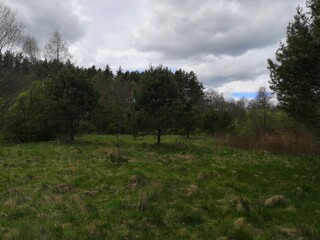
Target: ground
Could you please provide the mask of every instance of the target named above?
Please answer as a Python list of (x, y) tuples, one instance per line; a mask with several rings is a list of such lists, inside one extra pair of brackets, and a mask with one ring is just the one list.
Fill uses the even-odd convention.
[(264, 151), (249, 152), (235, 149), (221, 145), (213, 138), (202, 136), (187, 140), (179, 136), (164, 136), (162, 146), (155, 145), (156, 137), (148, 136), (136, 138), (129, 136), (120, 136), (118, 141), (114, 136), (85, 136), (78, 139), (76, 145), (65, 145), (53, 142), (15, 145), (0, 145), (0, 239), (238, 239), (320, 239), (320, 157), (302, 158), (274, 155)]

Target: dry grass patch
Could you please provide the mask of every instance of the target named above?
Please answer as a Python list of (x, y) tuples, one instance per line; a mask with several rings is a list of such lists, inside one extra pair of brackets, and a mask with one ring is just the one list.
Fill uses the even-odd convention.
[(286, 198), (282, 195), (277, 195), (273, 196), (269, 198), (264, 201), (264, 205), (267, 207), (273, 207), (282, 206), (286, 204), (287, 202)]
[(300, 231), (296, 228), (282, 227), (278, 230), (280, 230), (280, 232), (288, 237), (292, 238), (296, 238), (297, 239), (300, 235), (301, 237), (301, 235)]
[(16, 189), (13, 189), (9, 191), (8, 196), (4, 202), (4, 206), (6, 206), (8, 208), (15, 208), (15, 207), (23, 205), (26, 201), (27, 200), (25, 196), (20, 191)]
[(263, 136), (232, 136), (226, 141), (231, 145), (235, 147), (251, 150), (262, 149), (275, 153), (279, 153), (291, 155), (302, 156), (310, 155), (313, 156), (320, 156), (320, 141), (311, 135), (306, 133), (298, 135), (294, 134), (290, 134), (276, 135), (267, 134)]
[(63, 203), (63, 195), (59, 194), (43, 194), (42, 197), (43, 203), (48, 204), (50, 204), (54, 202), (59, 204)]
[(145, 210), (147, 208), (148, 204), (148, 198), (147, 194), (143, 191), (141, 191), (139, 195), (139, 197), (137, 205), (138, 210)]
[(208, 175), (202, 172), (200, 172), (199, 174), (198, 172), (197, 179), (197, 180), (202, 181), (207, 179), (208, 177)]
[(187, 197), (191, 197), (197, 195), (199, 192), (199, 187), (197, 185), (193, 184), (192, 184), (188, 186), (184, 189), (184, 192)]
[(138, 188), (146, 185), (146, 183), (147, 183), (145, 179), (137, 175), (133, 175), (131, 176), (130, 177), (128, 183), (128, 188), (129, 188), (133, 190), (137, 189)]
[(77, 194), (73, 194), (71, 197), (71, 206), (69, 207), (75, 207), (82, 213), (86, 213), (86, 208), (85, 203), (83, 197)]
[(247, 225), (247, 219), (243, 217), (241, 217), (234, 220), (234, 227), (236, 228), (240, 228), (246, 225)]
[(193, 155), (191, 154), (183, 153), (179, 153), (181, 154), (174, 154), (172, 157), (172, 159), (179, 160), (188, 160), (192, 159)]
[(0, 226), (0, 235), (1, 239), (6, 240), (16, 239), (19, 235), (19, 231), (17, 229), (11, 228), (1, 228)]
[(248, 201), (245, 200), (241, 198), (239, 198), (234, 200), (233, 199), (232, 203), (235, 209), (239, 212), (248, 212), (252, 209), (251, 208)]

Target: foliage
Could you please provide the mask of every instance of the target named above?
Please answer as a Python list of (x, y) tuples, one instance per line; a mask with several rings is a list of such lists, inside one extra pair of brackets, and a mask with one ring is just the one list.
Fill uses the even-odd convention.
[[(262, 93), (255, 100), (250, 102), (246, 99), (234, 100), (225, 100), (223, 95), (211, 90), (204, 92), (194, 73), (179, 70), (174, 73), (165, 68), (161, 68), (167, 71), (170, 81), (166, 82), (161, 80), (148, 83), (155, 90), (151, 91), (145, 85), (146, 79), (151, 79), (156, 72), (156, 68), (141, 73), (125, 71), (120, 68), (115, 76), (107, 66), (105, 70), (97, 69), (93, 66), (89, 68), (80, 68), (73, 66), (70, 62), (64, 63), (59, 63), (59, 71), (57, 71), (57, 62), (44, 60), (31, 61), (21, 53), (15, 54), (8, 52), (0, 55), (0, 76), (5, 75), (8, 81), (1, 90), (2, 97), (0, 103), (2, 130), (9, 123), (13, 123), (17, 121), (28, 122), (28, 119), (37, 119), (31, 115), (38, 112), (29, 107), (28, 98), (23, 95), (28, 95), (30, 90), (38, 79), (46, 85), (46, 92), (41, 95), (43, 99), (39, 103), (45, 99), (47, 107), (42, 106), (38, 109), (44, 109), (53, 108), (49, 112), (58, 116), (51, 117), (49, 126), (60, 126), (51, 128), (57, 129), (53, 135), (61, 137), (68, 141), (72, 141), (66, 132), (66, 123), (71, 122), (61, 118), (62, 115), (67, 116), (71, 114), (75, 106), (84, 109), (91, 106), (90, 99), (84, 99), (73, 106), (69, 101), (71, 111), (65, 110), (66, 115), (57, 110), (57, 102), (66, 97), (76, 98), (66, 91), (62, 96), (58, 95), (63, 92), (62, 88), (73, 88), (71, 83), (66, 84), (61, 82), (63, 78), (85, 78), (80, 94), (87, 90), (91, 92), (93, 87), (94, 91), (99, 93), (99, 106), (95, 106), (88, 114), (85, 109), (81, 117), (75, 123), (74, 131), (84, 133), (130, 133), (137, 136), (154, 132), (159, 130), (156, 124), (161, 123), (160, 136), (165, 132), (172, 134), (183, 134), (187, 136), (195, 129), (201, 130), (216, 135), (233, 132), (242, 135), (262, 135), (266, 132), (278, 134), (291, 132), (295, 132), (302, 127), (277, 109), (270, 105), (270, 96), (264, 88), (260, 89)], [(166, 95), (160, 95), (160, 90), (170, 92), (171, 96), (170, 104), (162, 109), (156, 107), (154, 112), (150, 105), (151, 101), (138, 101), (145, 91), (150, 98), (151, 93), (160, 98)], [(24, 121), (20, 119), (7, 121), (14, 111), (29, 113), (29, 117)], [(12, 131), (9, 138), (19, 141), (33, 141), (32, 139), (46, 140), (53, 137), (34, 137), (40, 134), (27, 132), (30, 140), (21, 140), (13, 138)], [(55, 91), (55, 100), (49, 98), (53, 97), (52, 91)], [(8, 110), (14, 103), (16, 106), (8, 112)], [(53, 136), (46, 132), (43, 136)], [(41, 110), (39, 114), (43, 116), (44, 110)], [(22, 96), (16, 97), (23, 92)], [(62, 76), (70, 74), (69, 77)], [(39, 121), (39, 126), (43, 126)], [(32, 99), (36, 98), (33, 94)], [(2, 119), (6, 116), (7, 120)], [(27, 128), (31, 130), (36, 128)]]
[(207, 131), (213, 136), (216, 131), (217, 127), (216, 124), (218, 120), (219, 116), (218, 117), (218, 112), (214, 110), (211, 110), (207, 112), (206, 113), (204, 116), (203, 125), (203, 129)]
[(261, 87), (258, 91), (257, 95), (255, 99), (249, 102), (249, 106), (252, 125), (254, 130), (256, 134), (265, 134), (268, 130), (272, 129), (269, 126), (269, 120), (272, 110), (271, 97), (272, 97), (270, 93), (268, 93), (265, 87)]
[(53, 114), (57, 133), (62, 135), (66, 141), (73, 142), (78, 127), (81, 120), (88, 117), (91, 112), (93, 111), (97, 104), (98, 96), (84, 73), (79, 71), (71, 65), (59, 72), (55, 78), (51, 79), (46, 82), (46, 95), (52, 114)]
[(142, 109), (138, 110), (140, 111), (134, 111), (131, 116), (130, 119), (130, 132), (131, 132), (133, 136), (137, 137), (138, 135), (151, 133), (151, 132), (152, 127), (150, 123), (152, 122), (151, 116)]
[(169, 69), (161, 66), (154, 68), (152, 65), (148, 70), (144, 72), (140, 83), (140, 87), (139, 91), (136, 91), (135, 100), (135, 105), (137, 110), (143, 111), (149, 115), (151, 120), (151, 124), (157, 131), (157, 141), (159, 145), (161, 141), (161, 136), (163, 131), (168, 124), (172, 121), (173, 112), (174, 108), (178, 95), (178, 89), (172, 73)]
[(212, 89), (210, 89), (204, 93), (204, 103), (206, 107), (206, 108), (213, 109), (217, 111), (222, 111), (226, 110), (227, 106), (227, 103), (222, 93), (219, 93)]
[(17, 94), (25, 88), (27, 88), (30, 84), (29, 78), (33, 76), (31, 76), (32, 67), (32, 63), (28, 59), (24, 58), (21, 53), (15, 53), (7, 52), (3, 54), (0, 52), (0, 98), (2, 97), (4, 102), (5, 101), (7, 102), (12, 100)]
[(271, 89), (275, 91), (283, 108), (296, 119), (304, 123), (308, 126), (313, 129), (319, 134), (320, 128), (320, 83), (319, 74), (320, 58), (319, 54), (320, 24), (320, 2), (316, 0), (311, 0), (306, 2), (309, 10), (306, 14), (299, 6), (293, 22), (290, 22), (287, 28), (287, 38), (286, 43), (281, 43), (279, 48), (276, 53), (276, 61), (269, 60), (269, 67), (271, 74)]
[(197, 126), (200, 121), (200, 113), (199, 106), (203, 96), (203, 88), (202, 84), (198, 80), (196, 75), (193, 71), (188, 73), (180, 69), (174, 73), (174, 78), (178, 87), (178, 98), (176, 101), (176, 110), (177, 115), (176, 119), (177, 123), (177, 128), (183, 128), (185, 132), (187, 138), (189, 138), (190, 132)]
[(134, 75), (134, 72), (128, 72), (122, 73), (122, 69), (115, 77), (109, 66), (107, 66), (103, 72), (101, 69), (96, 70), (96, 72), (94, 75), (91, 67), (89, 75), (92, 74), (91, 81), (95, 90), (99, 93), (99, 104), (101, 109), (93, 115), (93, 120), (94, 124), (98, 125), (97, 128), (99, 132), (106, 133), (110, 133), (107, 131), (107, 126), (111, 125), (116, 127), (116, 133), (128, 133), (130, 128), (130, 116), (132, 115), (134, 94), (133, 94), (137, 84), (136, 81), (140, 76), (140, 75), (132, 77)]
[(113, 135), (118, 133), (118, 131), (117, 127), (114, 123), (110, 123), (107, 128), (107, 133)]
[(54, 130), (52, 123), (52, 117), (51, 112), (49, 108), (47, 97), (45, 94), (45, 86), (44, 82), (35, 82), (29, 89), (24, 91), (20, 93), (16, 101), (13, 106), (9, 109), (4, 118), (4, 127), (3, 132), (7, 140), (15, 142), (23, 142), (38, 141), (49, 140), (53, 138)]
[(5, 117), (6, 126), (5, 133), (8, 138), (12, 140), (21, 142), (32, 141), (46, 140), (50, 139), (54, 136), (62, 136), (64, 141), (74, 142), (74, 136), (77, 132), (80, 121), (87, 117), (95, 107), (97, 102), (97, 95), (83, 73), (78, 72), (73, 66), (70, 66), (62, 71), (53, 79), (48, 79), (41, 82), (36, 82), (31, 86), (29, 90), (22, 92), (13, 106), (9, 110)]
[(211, 109), (204, 114), (203, 125), (203, 129), (208, 132), (212, 135), (217, 134), (226, 133), (230, 132), (233, 128), (234, 127), (233, 122), (234, 124), (233, 119), (231, 115), (226, 111), (223, 111), (219, 112), (215, 110)]

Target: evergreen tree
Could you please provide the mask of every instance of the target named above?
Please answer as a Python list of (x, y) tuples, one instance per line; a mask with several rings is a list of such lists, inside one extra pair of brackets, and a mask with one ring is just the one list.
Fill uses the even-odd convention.
[(276, 61), (269, 60), (269, 67), (271, 74), (271, 89), (275, 91), (283, 108), (297, 120), (306, 124), (306, 125), (320, 133), (320, 45), (320, 0), (307, 0), (308, 12), (304, 12), (301, 7), (297, 7), (297, 12), (293, 22), (290, 22), (287, 28), (287, 38), (286, 43), (281, 43), (279, 48), (276, 53)]
[(46, 86), (43, 81), (37, 81), (32, 84), (30, 88), (21, 92), (20, 93), (15, 102), (9, 109), (6, 113), (4, 117), (3, 129), (3, 133), (6, 139), (11, 142), (19, 142), (42, 141), (49, 140), (53, 139), (55, 127), (51, 124), (55, 123), (52, 120), (54, 116), (51, 115), (51, 111), (49, 108), (49, 104), (47, 100), (45, 88)]
[(98, 99), (97, 95), (83, 70), (77, 70), (72, 64), (64, 67), (57, 75), (52, 78), (34, 82), (29, 89), (21, 92), (13, 106), (7, 112), (4, 119), (5, 125), (4, 134), (10, 140), (18, 142), (23, 142), (44, 140), (48, 140), (54, 137), (62, 137), (63, 141), (74, 143), (74, 135), (78, 133), (80, 121), (86, 119), (96, 106)]
[(66, 141), (73, 143), (75, 134), (76, 134), (81, 120), (89, 116), (89, 115), (97, 105), (98, 99), (98, 95), (87, 78), (86, 74), (70, 65), (58, 73), (56, 77), (46, 83), (46, 95), (53, 115), (56, 128), (58, 133), (63, 136)]
[(177, 112), (177, 127), (184, 128), (185, 133), (187, 138), (189, 138), (190, 132), (197, 126), (197, 122), (199, 122), (200, 118), (199, 107), (199, 103), (203, 96), (203, 88), (202, 84), (198, 80), (196, 75), (193, 71), (188, 73), (180, 69), (180, 70), (176, 71), (174, 75), (178, 87), (178, 91)]
[(173, 116), (173, 108), (178, 96), (178, 90), (177, 85), (174, 79), (173, 74), (169, 69), (161, 66), (155, 68), (151, 66), (148, 70), (144, 72), (141, 81), (140, 90), (136, 92), (135, 99), (135, 105), (137, 109), (144, 112), (149, 115), (151, 120), (151, 124), (157, 131), (157, 143), (160, 144), (163, 131), (172, 120)]

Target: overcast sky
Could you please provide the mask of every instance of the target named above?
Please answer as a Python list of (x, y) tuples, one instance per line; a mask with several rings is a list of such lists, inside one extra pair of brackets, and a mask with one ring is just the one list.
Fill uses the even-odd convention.
[(267, 67), (267, 58), (273, 58), (280, 41), (285, 41), (286, 28), (289, 21), (292, 21), (298, 5), (305, 6), (305, 1), (299, 0), (6, 0), (5, 2), (13, 8), (26, 26), (25, 32), (35, 36), (42, 45), (50, 37), (55, 29), (59, 30), (64, 39), (68, 42), (70, 51), (73, 56), (73, 62), (78, 65), (87, 67), (93, 65), (103, 68), (108, 64), (115, 70), (121, 65), (123, 69), (132, 70), (145, 70), (150, 64), (167, 66), (173, 70), (181, 68), (189, 71), (194, 70), (206, 88), (213, 88), (224, 93), (227, 98), (234, 92), (254, 92), (261, 86), (268, 86), (269, 74)]

